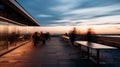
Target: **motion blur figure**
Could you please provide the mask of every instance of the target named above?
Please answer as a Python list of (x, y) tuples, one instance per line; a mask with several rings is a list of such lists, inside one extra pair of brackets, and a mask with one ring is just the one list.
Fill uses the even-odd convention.
[(40, 34), (41, 42), (42, 40), (42, 45), (46, 44), (45, 35), (42, 31)]
[(94, 34), (95, 34), (92, 28), (89, 28), (87, 32), (86, 37), (87, 41), (90, 42), (94, 41), (95, 40), (94, 36), (95, 38)]
[(76, 36), (76, 28), (74, 27), (73, 29), (69, 34), (70, 41), (73, 46), (74, 44), (74, 43)]
[(39, 42), (39, 33), (37, 32), (35, 32), (32, 37), (33, 38), (34, 46), (36, 46)]
[(87, 32), (87, 36), (86, 34), (87, 38), (87, 41), (90, 42), (92, 41), (92, 37), (91, 28), (89, 28)]
[(46, 40), (50, 40), (51, 38), (50, 37), (50, 33), (48, 31), (46, 34)]

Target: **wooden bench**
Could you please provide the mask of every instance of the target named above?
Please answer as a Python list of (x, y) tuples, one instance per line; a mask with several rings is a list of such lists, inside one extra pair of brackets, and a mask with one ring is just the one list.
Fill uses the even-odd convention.
[(120, 45), (120, 42), (108, 41), (104, 41), (106, 42), (114, 44), (116, 44)]
[(62, 35), (61, 38), (63, 41), (69, 41), (69, 37), (68, 36)]
[(96, 55), (97, 59), (97, 64), (100, 64), (100, 50), (106, 50), (111, 49), (109, 50), (114, 49), (118, 49), (118, 48), (105, 45), (91, 42), (83, 41), (75, 41), (76, 44), (80, 46), (80, 50), (82, 45), (83, 46), (87, 48), (87, 50), (88, 60), (90, 57), (90, 49), (92, 49), (96, 50), (96, 53), (97, 57)]

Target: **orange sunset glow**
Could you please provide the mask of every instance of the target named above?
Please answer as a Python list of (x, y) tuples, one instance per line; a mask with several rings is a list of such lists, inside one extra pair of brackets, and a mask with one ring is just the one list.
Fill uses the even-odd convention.
[(120, 67), (120, 0), (0, 0), (0, 67)]
[[(36, 31), (40, 32), (41, 31), (46, 32), (50, 32), (56, 34), (66, 33), (67, 31), (67, 33), (71, 30), (72, 30), (73, 27), (76, 27), (78, 32), (81, 33), (85, 33), (86, 32), (88, 28), (93, 28), (94, 32), (97, 34), (119, 34), (120, 33), (120, 29), (115, 28), (110, 26), (91, 26), (93, 27), (85, 26), (87, 27), (83, 26), (66, 26), (68, 27), (64, 26), (57, 26), (53, 27), (36, 27), (32, 28), (34, 33)], [(116, 27), (117, 27), (117, 26), (116, 25)], [(31, 29), (31, 31), (32, 31), (32, 30)]]

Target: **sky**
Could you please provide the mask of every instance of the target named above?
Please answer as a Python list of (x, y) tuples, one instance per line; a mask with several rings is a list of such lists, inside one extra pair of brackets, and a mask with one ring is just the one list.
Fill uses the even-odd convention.
[(53, 27), (58, 26), (75, 26), (88, 27), (101, 28), (101, 27), (105, 29), (116, 29), (113, 31), (119, 31), (118, 33), (120, 33), (120, 4), (120, 0), (17, 0), (17, 1), (28, 13), (40, 23), (40, 25), (44, 27), (45, 26)]

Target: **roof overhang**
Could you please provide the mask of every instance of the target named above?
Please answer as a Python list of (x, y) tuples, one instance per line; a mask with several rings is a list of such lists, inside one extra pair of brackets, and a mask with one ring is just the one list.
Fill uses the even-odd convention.
[(31, 21), (36, 25), (34, 26), (40, 26), (40, 25), (28, 12), (15, 0), (0, 0), (3, 2), (8, 5), (19, 13)]

